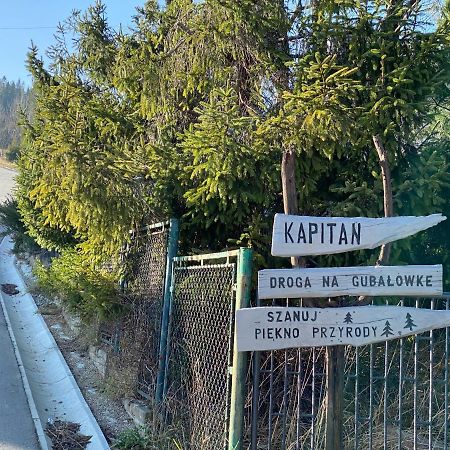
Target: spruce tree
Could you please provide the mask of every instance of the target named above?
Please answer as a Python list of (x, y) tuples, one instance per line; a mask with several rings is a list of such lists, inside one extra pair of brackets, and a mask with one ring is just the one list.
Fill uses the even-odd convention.
[[(98, 2), (84, 14), (75, 14), (63, 27), (51, 52), (52, 65), (46, 68), (34, 47), (28, 58), (37, 96), (36, 118), (27, 122), (27, 143), (21, 163), (25, 174), (18, 204), (33, 236), (50, 245), (59, 245), (66, 237), (57, 235), (53, 244), (43, 236), (47, 231), (67, 233), (92, 257), (116, 255), (131, 229), (143, 223), (174, 215), (186, 218), (183, 229), (186, 241), (197, 247), (224, 248), (230, 241), (251, 245), (269, 229), (274, 212), (283, 210), (280, 172), (290, 171), (297, 183), (289, 198), (295, 199), (302, 214), (378, 216), (383, 213), (383, 193), (391, 183), (395, 195), (392, 202), (399, 212), (419, 208), (422, 215), (441, 207), (429, 198), (441, 198), (448, 177), (447, 158), (418, 144), (419, 132), (430, 121), (430, 104), (441, 110), (448, 96), (448, 4), (444, 7), (441, 21), (435, 30), (422, 24), (422, 2), (370, 2), (313, 2), (308, 6), (290, 2), (218, 0), (199, 2), (176, 0), (163, 7), (149, 0), (137, 13), (134, 28), (130, 33), (116, 32), (108, 26), (105, 7)], [(323, 257), (318, 264), (366, 262), (367, 253)], [(76, 45), (71, 49), (65, 43), (66, 31), (76, 33)], [(374, 147), (386, 150), (382, 166)], [(386, 181), (386, 169), (392, 171), (392, 182)]]

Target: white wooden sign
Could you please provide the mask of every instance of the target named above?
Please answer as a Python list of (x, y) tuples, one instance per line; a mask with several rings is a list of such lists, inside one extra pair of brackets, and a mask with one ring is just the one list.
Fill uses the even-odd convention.
[(441, 295), (443, 290), (442, 281), (442, 265), (425, 265), (413, 266), (390, 266), (323, 268), (295, 269), (269, 269), (258, 271), (258, 296), (262, 299), (280, 298), (321, 297), (331, 297), (349, 295), (357, 296), (361, 295), (370, 296), (399, 295), (406, 296)]
[(345, 308), (321, 308), (263, 307), (241, 309), (236, 311), (237, 351), (253, 351), (272, 350), (296, 347), (309, 347), (339, 345), (348, 345), (357, 346), (394, 339), (424, 332), (428, 330), (450, 326), (450, 311), (421, 309), (395, 306), (364, 306)]
[(371, 249), (396, 240), (404, 238), (431, 227), (446, 219), (442, 214), (436, 214), (418, 217), (410, 216), (383, 218), (373, 218), (317, 217), (276, 214), (274, 221), (272, 243), (272, 256), (292, 256), (332, 254), (361, 249)]

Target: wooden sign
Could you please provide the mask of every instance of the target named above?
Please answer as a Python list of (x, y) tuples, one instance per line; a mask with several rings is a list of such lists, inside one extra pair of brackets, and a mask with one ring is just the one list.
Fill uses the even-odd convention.
[(349, 295), (382, 296), (386, 295), (419, 296), (427, 295), (434, 296), (442, 294), (442, 265), (423, 265), (419, 266), (384, 266), (362, 267), (322, 268), (298, 269), (269, 269), (258, 271), (258, 294), (261, 299), (281, 298), (322, 297), (331, 297)]
[(394, 339), (424, 332), (428, 330), (450, 326), (450, 311), (421, 309), (395, 306), (364, 306), (347, 308), (304, 308), (282, 307), (262, 307), (241, 309), (236, 311), (237, 351), (257, 351), (282, 349), (294, 347), (308, 347), (342, 345), (359, 346)]
[(287, 256), (318, 255), (338, 253), (361, 249), (371, 249), (396, 240), (404, 238), (431, 227), (446, 219), (446, 217), (439, 214), (418, 217), (412, 216), (381, 218), (371, 218), (317, 217), (276, 214), (274, 221), (272, 243), (272, 256)]

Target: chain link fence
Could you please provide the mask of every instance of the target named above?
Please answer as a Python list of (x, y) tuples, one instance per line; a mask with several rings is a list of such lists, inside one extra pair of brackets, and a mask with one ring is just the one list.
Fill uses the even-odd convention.
[[(123, 297), (128, 313), (118, 322), (103, 323), (100, 327), (99, 336), (103, 344), (110, 349), (109, 355), (110, 379), (116, 384), (132, 384), (134, 394), (156, 406), (158, 411), (162, 411), (166, 427), (176, 431), (176, 441), (182, 443), (183, 450), (207, 450), (227, 449), (231, 408), (231, 368), (233, 364), (234, 314), (237, 296), (236, 283), (240, 251), (185, 257), (171, 257), (176, 249), (175, 238), (166, 224), (158, 224), (148, 227), (138, 235), (133, 236), (132, 243), (126, 251), (126, 259), (129, 275), (123, 284)], [(171, 289), (167, 284), (166, 276), (171, 282)]]
[[(168, 250), (170, 228), (165, 222), (148, 227), (133, 239), (127, 254), (131, 273), (124, 285), (124, 296), (128, 313), (120, 323), (104, 323), (100, 328), (100, 340), (117, 355), (119, 373), (130, 372), (134, 382), (134, 392), (142, 398), (153, 401), (162, 408), (166, 422), (177, 431), (177, 440), (184, 450), (226, 450), (238, 443), (238, 448), (249, 450), (317, 450), (325, 448), (326, 365), (324, 348), (297, 348), (267, 352), (249, 352), (249, 365), (241, 360), (242, 367), (248, 367), (247, 380), (240, 369), (234, 372), (234, 312), (240, 298), (240, 250), (206, 255), (170, 257), (177, 250)], [(344, 434), (344, 450), (449, 449), (449, 328), (426, 332), (419, 335), (357, 348), (347, 347), (345, 351)], [(450, 294), (439, 298), (401, 299), (389, 298), (385, 304), (442, 310), (450, 310)], [(263, 300), (253, 306), (301, 306), (301, 300)], [(246, 398), (242, 405), (232, 390), (245, 385)], [(170, 292), (166, 282), (167, 270), (171, 276)], [(241, 426), (244, 430), (243, 441), (240, 437)], [(169, 259), (172, 266), (165, 267)]]
[(176, 419), (186, 435), (183, 449), (200, 450), (217, 450), (227, 448), (230, 390), (230, 371), (232, 352), (234, 317), (236, 270), (236, 252), (223, 253), (191, 257), (179, 257), (174, 259), (172, 286), (172, 312), (169, 337), (169, 357), (168, 374), (165, 401), (171, 403), (173, 412), (179, 413)]
[(126, 275), (122, 285), (123, 297), (123, 305), (126, 312), (123, 318), (118, 321), (105, 322), (99, 323), (99, 339), (103, 347), (109, 351), (109, 372), (114, 371), (117, 379), (123, 374), (123, 383), (127, 383), (126, 390), (129, 394), (132, 391), (143, 399), (153, 398), (159, 361), (159, 352), (161, 329), (161, 320), (164, 298), (164, 289), (167, 255), (168, 236), (170, 231), (168, 222), (162, 222), (145, 227), (132, 235), (131, 242), (124, 251), (123, 259), (126, 269)]
[(151, 398), (155, 388), (158, 369), (160, 336), (161, 336), (161, 319), (164, 300), (164, 285), (167, 257), (167, 245), (169, 233), (168, 223), (161, 223), (146, 227), (141, 236), (134, 237), (134, 248), (132, 254), (132, 260), (133, 266), (132, 275), (125, 288), (125, 295), (130, 312), (123, 326), (123, 335), (121, 339), (121, 351), (127, 350), (136, 358), (137, 368), (137, 393), (147, 399)]
[(168, 223), (159, 223), (147, 227), (133, 237), (128, 259), (131, 264), (131, 274), (126, 281), (124, 292), (126, 305), (129, 312), (123, 322), (120, 340), (120, 350), (123, 355), (133, 360), (137, 373), (137, 381), (136, 392), (145, 399), (152, 399), (156, 383), (156, 379), (158, 368), (161, 327), (161, 320), (164, 298), (164, 286), (167, 256), (167, 247), (169, 231)]

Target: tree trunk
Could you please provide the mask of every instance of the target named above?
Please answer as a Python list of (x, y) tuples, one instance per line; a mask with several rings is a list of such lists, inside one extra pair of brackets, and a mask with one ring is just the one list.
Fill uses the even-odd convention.
[[(294, 215), (298, 214), (298, 197), (295, 174), (296, 170), (296, 156), (295, 152), (291, 147), (283, 152), (281, 168), (281, 173), (283, 197), (284, 213)], [(339, 303), (337, 300), (327, 299), (303, 298), (303, 306), (310, 307), (328, 307), (335, 306)], [(306, 267), (306, 262), (304, 257), (294, 256), (291, 259), (291, 264), (293, 268)]]
[[(393, 203), (392, 184), (391, 173), (386, 151), (379, 135), (375, 135), (372, 137), (378, 157), (381, 169), (383, 188), (383, 195), (384, 213), (385, 217), (393, 217)], [(379, 256), (375, 265), (385, 265), (388, 263), (391, 251), (391, 243), (388, 243), (381, 246)], [(372, 297), (366, 296), (361, 296), (353, 303), (359, 306), (364, 306), (370, 304), (372, 300)], [(351, 306), (351, 302), (350, 304), (347, 306)]]
[(294, 150), (288, 149), (282, 154), (281, 174), (283, 194), (283, 202), (285, 214), (298, 214), (298, 204), (295, 173), (296, 165), (296, 156)]
[[(392, 186), (391, 173), (386, 151), (379, 135), (376, 135), (372, 137), (378, 155), (381, 171), (383, 185), (384, 199), (384, 209), (385, 217), (393, 217), (393, 201)], [(377, 265), (385, 265), (389, 260), (391, 249), (391, 242), (386, 244), (382, 245), (379, 256), (377, 261)]]
[[(291, 147), (283, 152), (281, 167), (281, 174), (283, 198), (284, 214), (298, 214), (298, 201), (295, 175), (296, 169), (296, 157), (295, 152)], [(291, 257), (291, 263), (293, 267), (304, 267), (305, 265), (303, 258), (297, 257)]]

